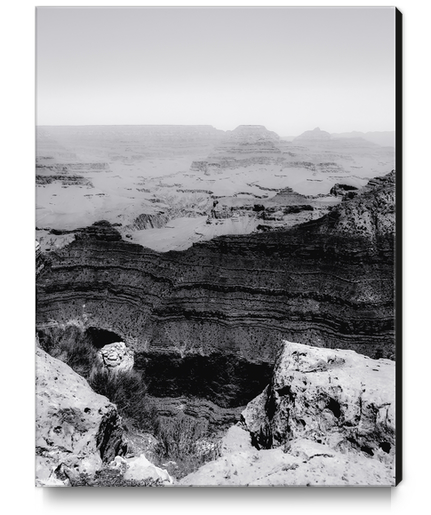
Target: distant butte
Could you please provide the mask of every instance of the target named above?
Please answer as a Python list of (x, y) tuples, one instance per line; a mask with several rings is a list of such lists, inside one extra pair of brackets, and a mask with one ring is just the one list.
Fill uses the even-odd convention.
[(319, 141), (332, 139), (330, 133), (323, 131), (318, 127), (317, 127), (313, 130), (309, 130), (304, 132), (300, 135), (298, 137), (294, 138), (294, 141), (301, 140), (319, 140)]

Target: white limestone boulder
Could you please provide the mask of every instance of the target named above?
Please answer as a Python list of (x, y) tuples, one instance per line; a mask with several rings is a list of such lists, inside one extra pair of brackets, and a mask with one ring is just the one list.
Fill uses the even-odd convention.
[(132, 458), (127, 458), (127, 459), (117, 456), (109, 467), (123, 469), (124, 471), (124, 480), (144, 481), (150, 479), (155, 481), (159, 481), (162, 485), (172, 485), (174, 481), (167, 471), (156, 466), (147, 459), (143, 453), (142, 455)]
[(134, 364), (134, 352), (126, 346), (124, 342), (114, 342), (106, 345), (99, 350), (96, 357), (98, 365), (103, 369), (107, 369), (111, 372), (126, 372), (132, 369)]
[(86, 473), (91, 475), (102, 467), (104, 462), (109, 462), (124, 451), (123, 428), (116, 407), (106, 397), (96, 394), (90, 387), (85, 379), (73, 371), (69, 366), (45, 353), (41, 348), (37, 346), (36, 351), (36, 485), (41, 486), (53, 485), (55, 477), (54, 471), (63, 465), (72, 474)]
[(252, 436), (253, 443), (259, 448), (269, 448), (281, 446), (293, 440), (303, 438), (327, 445), (336, 450), (356, 450), (387, 462), (393, 462), (395, 447), (395, 362), (384, 359), (375, 360), (352, 351), (320, 348), (285, 341), (283, 350), (276, 364), (271, 383), (264, 392), (250, 403), (241, 415)]

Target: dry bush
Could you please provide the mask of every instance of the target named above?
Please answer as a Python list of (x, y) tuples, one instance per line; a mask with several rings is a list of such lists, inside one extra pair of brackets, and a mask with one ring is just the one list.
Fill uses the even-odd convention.
[[(159, 442), (158, 449), (158, 455), (161, 460), (167, 460), (175, 462), (175, 466), (167, 471), (176, 477), (180, 478), (196, 470), (205, 463), (218, 457), (219, 453), (218, 447), (210, 444), (209, 425), (207, 419), (198, 419), (181, 413), (179, 416), (172, 418), (160, 418), (155, 435)], [(206, 441), (209, 445), (207, 450), (201, 444)]]
[(63, 327), (59, 326), (53, 326), (38, 332), (39, 341), (41, 348), (55, 358), (59, 359), (67, 364), (76, 372), (87, 379), (89, 378), (97, 353), (89, 338), (79, 326), (71, 324)]
[(93, 369), (89, 379), (89, 383), (92, 389), (97, 393), (105, 396), (113, 403), (117, 406), (119, 414), (130, 422), (133, 426), (142, 431), (154, 432), (157, 425), (157, 411), (154, 405), (147, 395), (147, 386), (141, 373), (133, 370), (113, 373), (105, 369)]
[(81, 474), (76, 478), (70, 479), (70, 483), (72, 487), (156, 487), (163, 486), (161, 479), (155, 480), (150, 478), (141, 480), (125, 480), (123, 471), (112, 469), (103, 469), (96, 472), (93, 476), (86, 474)]

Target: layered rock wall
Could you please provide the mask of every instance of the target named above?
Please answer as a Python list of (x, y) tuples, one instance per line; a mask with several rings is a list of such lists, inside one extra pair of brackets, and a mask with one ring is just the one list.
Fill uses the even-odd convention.
[(87, 230), (68, 246), (50, 254), (37, 279), (37, 321), (40, 326), (52, 320), (63, 322), (78, 318), (88, 325), (114, 331), (129, 346), (138, 352), (175, 353), (180, 356), (191, 354), (207, 356), (213, 353), (231, 354), (247, 361), (273, 363), (284, 338), (318, 346), (353, 349), (370, 356), (394, 357), (394, 264), (395, 192), (394, 173), (372, 182), (364, 192), (334, 208), (327, 216), (291, 229), (244, 236), (225, 236), (200, 244), (182, 252), (159, 253), (121, 240), (119, 233), (109, 224), (98, 224)]

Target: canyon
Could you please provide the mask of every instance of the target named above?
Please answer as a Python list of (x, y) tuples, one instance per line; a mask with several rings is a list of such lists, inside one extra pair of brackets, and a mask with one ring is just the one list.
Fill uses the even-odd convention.
[[(266, 409), (279, 393), (265, 399), (265, 415), (259, 415), (262, 427), (244, 419), (244, 407), (250, 411), (273, 383), (285, 341), (297, 342), (308, 352), (356, 353), (365, 359), (394, 364), (397, 354), (395, 343), (395, 313), (396, 177), (393, 147), (382, 146), (357, 135), (332, 135), (317, 128), (289, 141), (257, 124), (223, 132), (208, 126), (38, 127), (36, 178), (36, 333), (42, 349), (51, 352), (58, 341), (73, 330), (98, 356), (97, 360), (115, 368), (119, 355), (128, 357), (124, 367), (142, 375), (150, 399), (162, 420), (185, 416), (207, 421), (216, 437), (238, 438), (254, 456), (256, 448), (270, 452), (294, 437), (288, 434), (282, 442)], [(384, 464), (368, 478), (371, 483), (391, 482), (392, 472)], [(327, 453), (354, 452), (358, 470), (362, 465), (361, 449), (336, 448)], [(281, 459), (288, 470), (296, 470), (298, 462)], [(296, 458), (312, 449), (299, 442)], [(296, 434), (295, 440), (314, 439), (308, 434)], [(120, 452), (117, 466), (125, 468)], [(321, 421), (322, 413), (309, 415)]]
[(386, 176), (374, 179), (358, 194), (346, 199), (322, 218), (290, 228), (242, 236), (224, 236), (196, 244), (187, 250), (161, 253), (123, 240), (119, 232), (108, 222), (99, 222), (76, 233), (74, 241), (62, 248), (41, 257), (43, 264), (37, 278), (37, 327), (42, 335), (45, 326), (80, 321), (84, 327), (110, 331), (135, 352), (135, 367), (143, 369), (151, 380), (151, 393), (157, 396), (199, 395), (225, 408), (243, 405), (266, 385), (283, 338), (323, 347), (351, 349), (371, 357), (395, 358), (394, 309), (394, 236), (395, 232), (394, 189), (395, 171)]
[[(289, 142), (264, 126), (238, 126), (234, 131), (220, 131), (210, 126), (153, 126), (37, 127), (36, 236), (45, 252), (60, 247), (66, 242), (58, 232), (71, 232), (104, 219), (117, 227), (123, 238), (158, 251), (183, 250), (195, 243), (226, 234), (248, 234), (261, 229), (284, 227), (319, 218), (341, 200), (329, 192), (336, 182), (362, 188), (372, 177), (384, 175), (394, 168), (394, 149), (372, 143), (363, 138), (334, 138), (329, 135), (322, 140), (320, 128), (310, 132), (313, 138), (301, 135)], [(255, 206), (263, 210), (260, 217), (256, 216)]]

